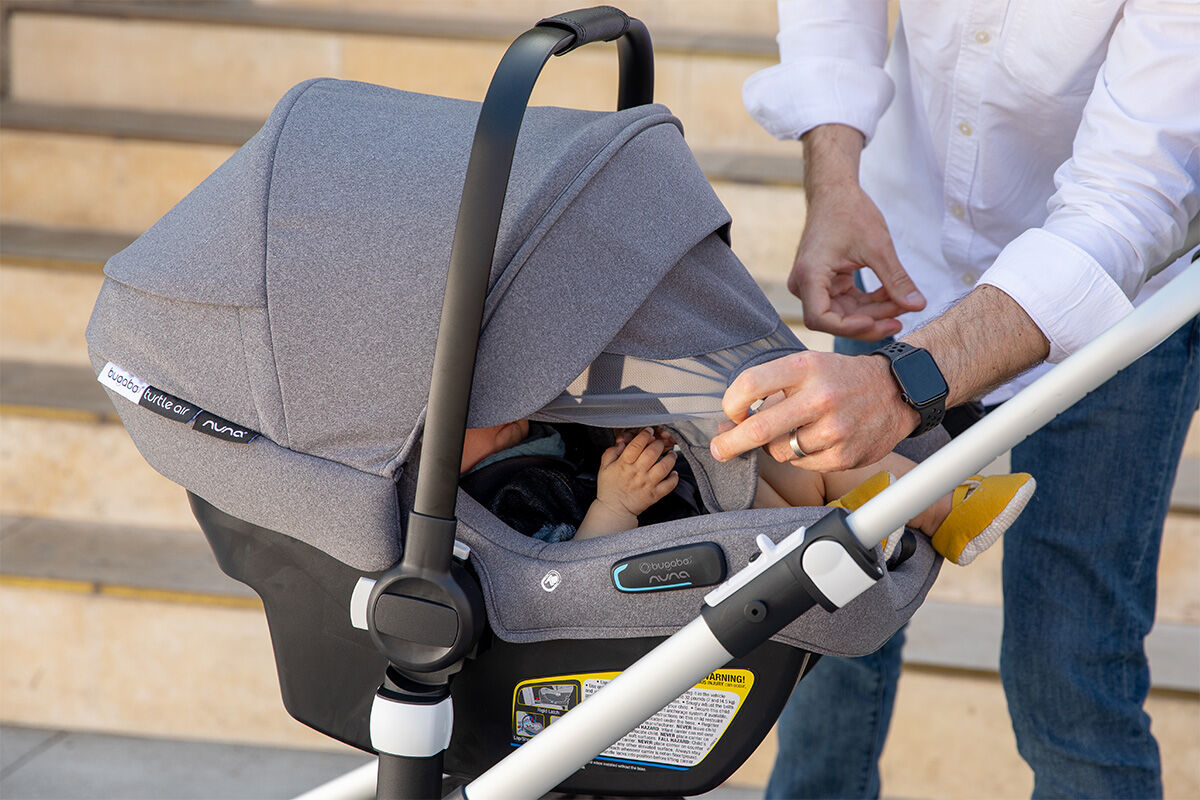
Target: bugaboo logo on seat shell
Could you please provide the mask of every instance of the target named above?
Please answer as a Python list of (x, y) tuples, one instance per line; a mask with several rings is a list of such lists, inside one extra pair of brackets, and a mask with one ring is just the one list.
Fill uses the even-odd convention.
[(558, 571), (552, 569), (543, 576), (540, 583), (542, 589), (548, 593), (555, 591), (561, 583), (562, 577)]
[(688, 555), (687, 557), (677, 558), (661, 562), (645, 561), (640, 564), (639, 569), (644, 574), (648, 574), (653, 571), (657, 571), (677, 568), (687, 566), (692, 563), (692, 558)]

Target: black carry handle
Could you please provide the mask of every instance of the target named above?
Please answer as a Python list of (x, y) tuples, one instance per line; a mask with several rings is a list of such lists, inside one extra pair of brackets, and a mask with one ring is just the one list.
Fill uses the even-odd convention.
[(653, 56), (650, 37), (643, 23), (610, 6), (569, 12), (543, 21), (516, 39), (501, 60), (482, 105), (469, 160), (456, 227), (435, 354), (414, 505), (406, 537), (403, 564), (444, 571), (449, 565), (453, 544), (456, 491), (480, 327), (498, 230), (519, 131), (533, 86), (550, 55), (561, 55), (589, 42), (617, 38), (620, 64), (619, 109), (651, 103), (653, 94)]

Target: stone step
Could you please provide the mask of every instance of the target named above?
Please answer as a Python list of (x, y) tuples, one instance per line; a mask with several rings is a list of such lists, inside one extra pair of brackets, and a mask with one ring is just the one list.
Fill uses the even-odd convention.
[[(178, 595), (157, 596), (150, 592), (96, 593), (93, 584), (33, 579), (19, 580), (5, 576), (0, 582), (0, 611), (6, 621), (0, 628), (0, 644), (6, 657), (0, 663), (0, 719), (11, 724), (272, 745), (338, 749), (340, 745), (291, 719), (282, 706), (266, 621), (261, 609), (238, 604), (181, 600)], [(70, 665), (87, 665), (82, 673)]]
[[(538, 17), (519, 23), (510, 23), (263, 7), (253, 4), (127, 4), (46, 2), (14, 5), (8, 9), (9, 79), (7, 96), (13, 100), (107, 108), (263, 116), (292, 84), (311, 77), (338, 77), (463, 98), (480, 99), (509, 40)], [(669, 105), (682, 120), (695, 147), (763, 153), (790, 153), (796, 147), (776, 141), (755, 124), (741, 106), (741, 85), (750, 74), (777, 61), (773, 36), (727, 34), (716, 28), (711, 32), (656, 30), (656, 99)], [(606, 109), (615, 103), (617, 62), (614, 45), (595, 45), (549, 65), (534, 94), (532, 103)]]
[(41, 728), (6, 725), (0, 728), (4, 756), (0, 764), (0, 795), (23, 800), (93, 800), (97, 798), (154, 798), (158, 800), (182, 800), (186, 798), (221, 798), (227, 800), (282, 800), (296, 796), (371, 761), (370, 755), (347, 747), (344, 752), (316, 752), (312, 750), (204, 741), (186, 738), (151, 738), (92, 733), (61, 728)]
[[(51, 366), (85, 367), (89, 365), (84, 333), (103, 279), (98, 266), (90, 263), (87, 269), (60, 269), (41, 266), (14, 266), (22, 263), (5, 253), (0, 254), (0, 358), (7, 362), (20, 361)], [(20, 382), (13, 376), (0, 374), (4, 393), (19, 391)], [(36, 398), (36, 393), (22, 396)], [(48, 395), (47, 402), (56, 402)], [(5, 234), (0, 231), (0, 242)]]
[(121, 425), (81, 419), (79, 415), (47, 408), (34, 417), (18, 406), (10, 408), (0, 407), (0, 513), (21, 516), (99, 524), (131, 525), (155, 528), (194, 529), (195, 525), (182, 488), (158, 474), (146, 463)]

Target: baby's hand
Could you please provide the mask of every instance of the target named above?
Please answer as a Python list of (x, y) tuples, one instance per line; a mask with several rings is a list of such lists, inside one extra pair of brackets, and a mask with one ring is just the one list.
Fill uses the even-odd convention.
[(669, 436), (661, 439), (650, 427), (641, 431), (627, 443), (619, 442), (602, 453), (598, 477), (597, 500), (617, 511), (623, 511), (636, 516), (673, 491), (678, 483), (678, 473), (672, 471), (676, 461), (676, 454), (668, 449)]

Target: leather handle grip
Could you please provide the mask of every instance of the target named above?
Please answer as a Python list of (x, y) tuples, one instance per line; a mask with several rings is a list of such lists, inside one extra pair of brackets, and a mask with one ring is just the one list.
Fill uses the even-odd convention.
[(619, 9), (609, 6), (599, 6), (590, 8), (574, 10), (540, 20), (537, 25), (564, 29), (574, 34), (574, 39), (566, 41), (554, 54), (562, 55), (584, 45), (594, 42), (615, 40), (622, 36), (629, 30), (630, 18)]

